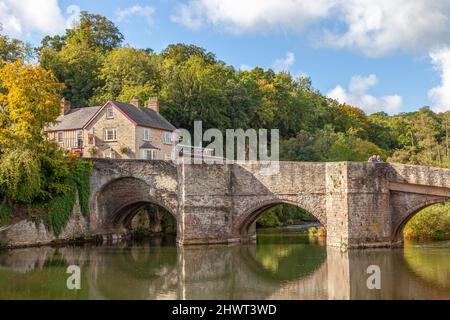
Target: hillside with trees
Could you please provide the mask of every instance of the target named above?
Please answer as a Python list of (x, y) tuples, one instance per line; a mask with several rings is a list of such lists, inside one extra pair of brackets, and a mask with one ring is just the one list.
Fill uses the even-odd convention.
[[(203, 120), (203, 129), (214, 128), (224, 130), (228, 128), (280, 129), (280, 155), (282, 160), (303, 161), (366, 161), (369, 156), (377, 154), (387, 161), (450, 168), (449, 132), (450, 128), (450, 112), (436, 113), (425, 105), (417, 111), (392, 115), (384, 113), (366, 114), (357, 106), (342, 104), (327, 97), (313, 87), (312, 79), (305, 77), (293, 77), (290, 73), (257, 67), (250, 71), (239, 70), (217, 58), (215, 54), (195, 45), (173, 44), (158, 53), (149, 48), (132, 48), (124, 43), (124, 37), (114, 23), (103, 16), (82, 12), (78, 23), (63, 35), (46, 36), (38, 48), (0, 34), (0, 56), (3, 61), (0, 83), (0, 153), (2, 169), (11, 162), (10, 139), (12, 116), (26, 110), (40, 117), (19, 119), (29, 133), (35, 135), (56, 116), (56, 99), (52, 94), (51, 103), (41, 102), (21, 91), (12, 97), (4, 95), (10, 90), (7, 80), (12, 67), (42, 78), (46, 90), (53, 94), (55, 90), (75, 106), (84, 107), (102, 104), (109, 98), (127, 102), (136, 95), (142, 102), (155, 95), (160, 98), (161, 113), (175, 126), (192, 130), (194, 120)], [(45, 179), (30, 199), (14, 198), (8, 192), (11, 172), (3, 173), (1, 169), (0, 174), (1, 198), (3, 202), (33, 202), (44, 195), (54, 192), (52, 183), (45, 187)], [(305, 218), (303, 210), (275, 209), (266, 214), (274, 223)], [(433, 207), (442, 214), (434, 214), (444, 227), (446, 236), (450, 235), (449, 218), (450, 205)], [(27, 166), (42, 166), (45, 159), (24, 154), (19, 157)], [(17, 137), (18, 145), (30, 138), (25, 134)], [(48, 114), (39, 109), (47, 105), (52, 107)], [(32, 66), (21, 61), (36, 62), (39, 66)], [(37, 188), (36, 184), (28, 184), (29, 188)], [(33, 84), (28, 83), (30, 87), (41, 90)], [(44, 143), (37, 138), (35, 144)], [(32, 106), (37, 110), (23, 109)]]

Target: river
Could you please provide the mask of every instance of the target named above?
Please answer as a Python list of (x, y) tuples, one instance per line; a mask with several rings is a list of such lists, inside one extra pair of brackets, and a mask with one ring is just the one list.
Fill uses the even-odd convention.
[[(418, 244), (406, 243), (402, 249), (353, 250), (344, 252), (337, 248), (327, 248), (321, 239), (311, 238), (299, 229), (284, 229), (258, 230), (258, 244), (223, 246), (199, 246), (177, 247), (173, 237), (156, 238), (140, 243), (98, 246), (94, 245), (28, 248), (11, 250), (0, 253), (0, 299), (450, 299), (450, 241)], [(66, 280), (70, 275), (66, 273), (68, 265), (78, 265), (81, 271), (81, 290), (67, 290)], [(368, 289), (367, 284), (367, 267), (377, 265), (380, 271), (380, 289)]]

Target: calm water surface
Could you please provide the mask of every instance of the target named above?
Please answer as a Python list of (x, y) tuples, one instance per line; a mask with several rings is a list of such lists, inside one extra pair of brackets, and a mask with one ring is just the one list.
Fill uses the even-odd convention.
[[(312, 239), (294, 228), (289, 230), (262, 230), (258, 232), (258, 245), (176, 247), (173, 238), (158, 238), (140, 244), (105, 246), (92, 246), (51, 248), (47, 247), (11, 250), (0, 254), (0, 299), (450, 299), (450, 242), (438, 242), (426, 244), (406, 244), (404, 249), (386, 250), (371, 250), (342, 252), (338, 249), (328, 248), (319, 240)], [(81, 290), (75, 291), (68, 290), (66, 286), (67, 276), (66, 267), (73, 264), (81, 266)], [(369, 290), (365, 284), (368, 276), (366, 272), (368, 265), (379, 265), (381, 272), (381, 290)]]

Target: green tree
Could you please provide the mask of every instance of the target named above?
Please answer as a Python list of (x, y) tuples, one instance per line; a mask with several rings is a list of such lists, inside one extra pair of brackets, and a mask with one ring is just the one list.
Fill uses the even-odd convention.
[(79, 19), (73, 28), (66, 31), (67, 43), (73, 42), (81, 44), (87, 44), (88, 47), (98, 49), (103, 52), (107, 52), (120, 46), (124, 38), (123, 36), (115, 24), (103, 16), (82, 11), (80, 14)]
[(99, 72), (99, 77), (105, 85), (97, 89), (93, 101), (98, 104), (110, 99), (117, 99), (123, 101), (129, 101), (135, 95), (143, 100), (160, 93), (162, 85), (162, 67), (160, 58), (157, 55), (141, 50), (126, 47), (114, 49), (108, 53)]
[[(30, 45), (19, 40), (11, 38), (6, 35), (0, 34), (0, 62), (2, 61), (13, 62), (17, 60), (28, 60), (32, 58), (33, 53), (31, 45)], [(2, 28), (0, 23), (0, 33)]]
[(39, 50), (39, 61), (42, 66), (53, 71), (59, 81), (65, 83), (65, 88), (62, 93), (65, 98), (70, 101), (76, 106), (86, 106), (88, 102), (94, 95), (95, 91), (102, 87), (105, 84), (99, 76), (105, 55), (110, 51), (119, 46), (123, 40), (123, 36), (115, 25), (103, 16), (82, 12), (78, 21), (72, 29), (67, 29), (65, 36), (45, 37)]
[(216, 58), (215, 54), (207, 51), (203, 48), (194, 45), (190, 45), (180, 43), (174, 44), (169, 45), (160, 53), (161, 57), (167, 60), (171, 60), (174, 64), (180, 64), (187, 61), (192, 57), (200, 57), (205, 63), (210, 64), (215, 64), (219, 62)]

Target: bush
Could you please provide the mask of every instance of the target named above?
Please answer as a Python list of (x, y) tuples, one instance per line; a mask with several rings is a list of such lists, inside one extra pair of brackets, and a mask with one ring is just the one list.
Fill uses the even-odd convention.
[(257, 225), (263, 227), (276, 227), (281, 225), (281, 224), (277, 216), (273, 211), (269, 210), (260, 216), (260, 217), (257, 221)]
[(4, 204), (0, 204), (0, 226), (9, 224), (12, 220), (12, 211), (10, 207)]
[(317, 228), (313, 227), (311, 227), (308, 229), (308, 233), (309, 237), (316, 237), (318, 235), (318, 231)]

